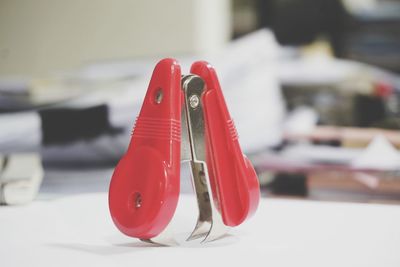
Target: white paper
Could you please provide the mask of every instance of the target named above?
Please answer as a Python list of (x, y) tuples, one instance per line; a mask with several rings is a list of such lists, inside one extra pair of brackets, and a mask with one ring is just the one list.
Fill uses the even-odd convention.
[(360, 168), (380, 170), (400, 170), (400, 154), (398, 150), (382, 135), (376, 135), (362, 153), (357, 157), (351, 163), (353, 167)]

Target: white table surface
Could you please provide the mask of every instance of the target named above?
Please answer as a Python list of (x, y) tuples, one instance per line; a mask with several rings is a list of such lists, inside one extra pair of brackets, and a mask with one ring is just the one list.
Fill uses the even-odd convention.
[[(109, 216), (106, 193), (85, 193), (49, 200), (39, 200), (25, 206), (0, 206), (0, 266), (8, 267), (27, 266), (198, 266), (255, 266), (383, 266), (400, 266), (400, 206), (371, 204), (358, 204), (269, 199), (262, 199), (257, 214), (243, 225), (230, 231), (230, 235), (221, 240), (204, 244), (194, 243), (185, 243), (178, 247), (160, 247), (123, 236), (114, 226)], [(185, 195), (181, 199), (175, 223), (178, 230), (177, 237), (194, 226), (196, 212), (192, 197)]]

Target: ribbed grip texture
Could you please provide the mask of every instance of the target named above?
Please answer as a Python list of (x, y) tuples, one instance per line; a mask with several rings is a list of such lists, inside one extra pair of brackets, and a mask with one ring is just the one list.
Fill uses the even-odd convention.
[(172, 140), (177, 142), (181, 141), (181, 122), (173, 119), (159, 119), (143, 117), (138, 117), (135, 122), (134, 128), (132, 132), (133, 136), (137, 138), (148, 138), (168, 140)]
[(229, 131), (231, 136), (234, 141), (237, 140), (238, 140), (239, 137), (234, 123), (232, 119), (228, 119), (230, 120), (227, 120), (227, 123)]

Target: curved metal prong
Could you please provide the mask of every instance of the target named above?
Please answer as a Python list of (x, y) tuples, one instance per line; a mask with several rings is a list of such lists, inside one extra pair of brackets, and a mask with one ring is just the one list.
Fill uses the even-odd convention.
[(205, 134), (204, 115), (201, 97), (204, 91), (205, 83), (200, 77), (193, 75), (182, 78), (182, 88), (184, 92), (185, 105), (185, 114), (181, 117), (186, 119), (187, 128), (189, 140), (191, 156), (192, 177), (193, 185), (197, 199), (199, 211), (198, 219), (194, 230), (187, 240), (192, 240), (205, 237), (202, 242), (218, 239), (226, 233), (227, 228), (224, 224), (220, 213), (215, 204), (216, 199), (214, 198), (208, 173), (206, 161), (206, 147)]

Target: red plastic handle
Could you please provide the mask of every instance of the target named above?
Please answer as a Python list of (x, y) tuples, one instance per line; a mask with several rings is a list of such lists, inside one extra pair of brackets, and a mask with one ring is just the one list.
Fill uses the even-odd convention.
[(129, 236), (146, 239), (156, 236), (163, 231), (172, 218), (176, 208), (179, 195), (180, 158), (181, 126), (181, 72), (180, 67), (174, 59), (164, 59), (158, 63), (154, 70), (141, 110), (136, 123), (128, 150), (116, 167), (110, 184), (109, 195), (109, 208), (113, 221), (120, 231)]
[(240, 147), (236, 130), (227, 108), (219, 83), (216, 73), (213, 67), (206, 62), (200, 61), (193, 64), (191, 68), (191, 73), (198, 75), (205, 81), (207, 87), (203, 96), (207, 142), (207, 164), (210, 175), (210, 180), (212, 187), (221, 211), (224, 223), (229, 226), (234, 226), (238, 225), (255, 212), (259, 201), (260, 195), (258, 179), (254, 169), (250, 162), (243, 154)]

